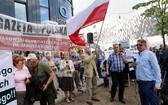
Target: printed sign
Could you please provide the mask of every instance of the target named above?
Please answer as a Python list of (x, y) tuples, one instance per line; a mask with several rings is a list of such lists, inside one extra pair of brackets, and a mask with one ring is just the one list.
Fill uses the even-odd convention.
[(0, 63), (0, 105), (17, 105), (16, 96), (15, 86), (14, 84), (13, 71), (12, 56), (12, 52), (10, 51), (0, 50), (0, 60), (1, 58)]
[(0, 14), (0, 49), (7, 50), (17, 50), (40, 51), (67, 51), (69, 47), (69, 39), (67, 35), (67, 33), (66, 26), (64, 25), (38, 24), (31, 23), (22, 21), (15, 18)]

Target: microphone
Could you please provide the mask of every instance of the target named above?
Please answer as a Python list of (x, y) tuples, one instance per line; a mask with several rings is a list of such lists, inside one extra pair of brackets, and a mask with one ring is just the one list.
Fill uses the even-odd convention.
[(69, 61), (66, 61), (66, 65), (70, 71)]

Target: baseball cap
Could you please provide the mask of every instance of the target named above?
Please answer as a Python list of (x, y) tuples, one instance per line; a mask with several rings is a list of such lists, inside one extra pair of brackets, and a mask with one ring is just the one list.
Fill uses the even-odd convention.
[(37, 58), (35, 54), (33, 53), (29, 53), (27, 57), (25, 57), (26, 60), (31, 59), (35, 59), (36, 61)]

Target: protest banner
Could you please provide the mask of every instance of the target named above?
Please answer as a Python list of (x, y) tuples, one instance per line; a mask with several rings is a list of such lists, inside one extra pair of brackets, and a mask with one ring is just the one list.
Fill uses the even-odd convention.
[(0, 49), (7, 50), (12, 50), (31, 51), (68, 51), (69, 45), (69, 38), (67, 35), (66, 25), (62, 25), (44, 24), (38, 24), (22, 21), (12, 17), (10, 17), (6, 15), (0, 14)]
[(0, 105), (17, 105), (16, 96), (15, 86), (14, 81), (13, 71), (12, 54), (11, 50), (32, 51), (68, 51), (70, 41), (68, 35), (67, 37), (66, 26), (64, 25), (42, 24), (38, 24), (22, 21), (12, 17), (2, 14), (0, 14), (0, 60)]
[(17, 105), (16, 96), (15, 86), (14, 82), (13, 71), (12, 54), (12, 52), (10, 51), (0, 50), (0, 60), (1, 58), (0, 63), (0, 105)]

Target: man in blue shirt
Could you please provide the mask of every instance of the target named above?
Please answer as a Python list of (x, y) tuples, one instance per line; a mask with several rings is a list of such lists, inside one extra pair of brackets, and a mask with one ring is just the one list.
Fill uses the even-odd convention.
[(116, 90), (118, 83), (119, 85), (119, 90), (118, 97), (120, 102), (124, 104), (125, 104), (124, 97), (124, 89), (125, 77), (125, 73), (123, 71), (124, 68), (126, 63), (127, 63), (127, 59), (125, 58), (123, 53), (121, 51), (120, 53), (119, 44), (115, 44), (114, 46), (113, 44), (114, 52), (111, 54), (110, 55), (108, 59), (108, 64), (106, 70), (108, 76), (110, 74), (108, 73), (109, 71), (108, 69), (110, 68), (110, 72), (112, 79), (111, 95), (111, 99), (110, 99), (112, 103), (114, 100), (114, 98), (116, 94)]
[[(61, 80), (61, 79), (58, 75), (58, 74), (60, 70), (60, 64), (61, 58), (58, 52), (55, 52), (54, 55), (53, 61), (54, 61), (56, 68), (56, 72), (55, 70), (56, 77), (54, 82), (57, 82), (55, 83), (54, 83), (56, 86), (57, 87), (57, 83), (60, 88)], [(59, 90), (58, 88), (57, 90)]]
[(103, 51), (101, 50), (97, 50), (97, 51), (99, 55), (99, 57), (96, 62), (97, 70), (100, 78), (101, 76), (102, 78), (102, 70), (100, 66), (102, 61), (106, 60), (105, 59), (105, 55)]
[(137, 42), (137, 48), (139, 52), (139, 54), (138, 54), (135, 66), (136, 66), (136, 77), (138, 85), (140, 98), (141, 100), (141, 104), (144, 105), (159, 105), (159, 101), (158, 100), (156, 91), (159, 90), (160, 90), (161, 80), (161, 72), (158, 64), (157, 59), (154, 53), (148, 50), (147, 49), (147, 44), (145, 40), (143, 39), (139, 39)]
[(80, 82), (80, 65), (82, 62), (79, 56), (79, 54), (78, 56), (76, 50), (71, 50), (70, 53), (69, 59), (72, 60), (75, 68), (75, 71), (73, 73), (74, 83), (75, 81), (76, 87), (78, 90), (79, 91), (83, 92), (81, 83)]
[(54, 56), (53, 60), (59, 72), (60, 68), (60, 62), (61, 58), (58, 52), (57, 51), (54, 55)]

